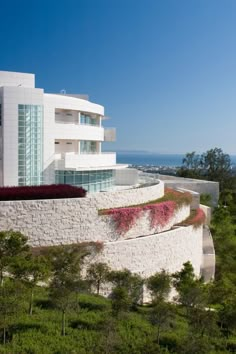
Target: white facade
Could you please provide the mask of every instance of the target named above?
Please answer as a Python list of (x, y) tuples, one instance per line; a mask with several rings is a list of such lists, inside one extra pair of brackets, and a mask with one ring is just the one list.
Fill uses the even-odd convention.
[(104, 117), (104, 107), (93, 103), (78, 95), (54, 94), (45, 94), (43, 89), (35, 88), (35, 78), (33, 74), (6, 72), (0, 72), (0, 96), (1, 114), (0, 137), (0, 186), (7, 186), (30, 185), (61, 183), (65, 183), (82, 186), (89, 191), (107, 190), (114, 185), (114, 171), (122, 166), (116, 165), (116, 153), (102, 153), (102, 141), (115, 141), (115, 129), (109, 129), (105, 130), (101, 124)]

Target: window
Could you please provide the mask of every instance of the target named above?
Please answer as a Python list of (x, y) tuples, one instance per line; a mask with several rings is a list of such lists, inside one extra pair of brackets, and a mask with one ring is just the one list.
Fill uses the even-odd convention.
[(96, 126), (99, 126), (99, 119), (97, 117), (89, 115), (90, 114), (81, 113), (80, 118), (80, 124)]
[(55, 183), (58, 184), (62, 183), (63, 184), (69, 184), (77, 186), (81, 186), (89, 192), (95, 192), (104, 191), (108, 190), (113, 187), (114, 183), (114, 174), (113, 170), (78, 171), (55, 170)]
[(81, 154), (85, 154), (96, 153), (97, 151), (97, 145), (95, 141), (80, 141), (80, 152)]
[(43, 124), (43, 110), (42, 106), (30, 105), (18, 105), (18, 185), (38, 185), (42, 184), (43, 158), (42, 138)]

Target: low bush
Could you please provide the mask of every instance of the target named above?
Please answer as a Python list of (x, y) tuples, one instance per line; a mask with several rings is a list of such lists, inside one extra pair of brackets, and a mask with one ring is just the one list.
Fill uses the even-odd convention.
[(69, 185), (60, 184), (58, 185), (51, 185), (31, 186), (9, 187), (0, 187), (0, 201), (26, 200), (52, 199), (71, 198), (82, 198), (86, 196), (86, 190), (81, 187), (77, 187)]
[(151, 228), (155, 228), (159, 225), (164, 227), (174, 215), (175, 211), (179, 209), (181, 206), (190, 204), (192, 199), (190, 192), (182, 192), (170, 189), (166, 189), (165, 194), (162, 198), (150, 201), (146, 203), (127, 207), (123, 207), (110, 209), (103, 209), (98, 211), (98, 215), (110, 215), (112, 218), (116, 227), (118, 233), (124, 234), (128, 231), (134, 226), (136, 222), (143, 214), (145, 212), (149, 211), (150, 220), (150, 224)]
[(199, 209), (193, 210), (191, 211), (190, 215), (187, 219), (177, 225), (183, 226), (186, 226), (191, 225), (195, 228), (197, 228), (204, 224), (206, 217), (204, 212), (202, 209), (198, 208)]

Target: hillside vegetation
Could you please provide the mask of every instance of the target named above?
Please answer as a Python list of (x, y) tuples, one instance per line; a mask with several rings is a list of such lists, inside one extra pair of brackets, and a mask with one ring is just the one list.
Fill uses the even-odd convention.
[[(53, 247), (32, 250), (27, 245), (27, 239), (20, 232), (8, 231), (0, 231), (0, 353), (28, 353), (32, 354), (93, 353), (145, 354), (168, 353), (198, 354), (211, 353), (236, 353), (236, 198), (235, 177), (228, 173), (224, 175), (219, 205), (214, 211), (211, 226), (216, 252), (216, 280), (205, 285), (202, 280), (195, 278), (192, 266), (189, 262), (185, 263), (180, 271), (170, 275), (164, 270), (144, 280), (125, 269), (121, 271), (113, 271), (104, 263), (88, 264), (89, 255), (100, 251), (102, 246), (97, 243)], [(142, 304), (142, 291), (144, 282), (151, 295), (151, 304)], [(110, 285), (112, 292), (109, 299), (100, 296), (102, 286)], [(177, 294), (174, 302), (170, 303), (166, 301), (172, 287), (176, 288)], [(82, 276), (85, 263), (88, 268), (86, 277)], [(207, 178), (207, 164), (201, 172)], [(202, 200), (210, 204), (209, 196), (203, 196)], [(187, 177), (187, 169), (185, 165), (185, 174)]]

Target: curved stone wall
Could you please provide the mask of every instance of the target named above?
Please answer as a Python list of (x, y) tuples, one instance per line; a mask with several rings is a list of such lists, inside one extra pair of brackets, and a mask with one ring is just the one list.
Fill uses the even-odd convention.
[(123, 240), (112, 242), (108, 242), (104, 244), (104, 248), (102, 253), (97, 255), (95, 261), (103, 262), (107, 262), (112, 269), (119, 270), (126, 268), (133, 272), (138, 274), (145, 278), (164, 269), (171, 273), (173, 273), (181, 269), (185, 262), (189, 261), (192, 263), (196, 276), (200, 275), (200, 272), (202, 260), (202, 227), (194, 228), (191, 225), (186, 227), (176, 227), (175, 229), (154, 235), (127, 240)]
[[(190, 261), (193, 266), (194, 270), (196, 276), (200, 276), (202, 261), (202, 235), (203, 231), (202, 226), (196, 229), (191, 226), (185, 227), (176, 227), (175, 229), (158, 234), (127, 240), (122, 240), (114, 242), (105, 242), (103, 251), (93, 258), (91, 262), (105, 262), (114, 270), (119, 270), (128, 269), (132, 272), (138, 274), (143, 278), (147, 278), (164, 269), (171, 274), (181, 270), (185, 262)], [(110, 294), (112, 287), (110, 283), (102, 288), (103, 295), (107, 296)], [(143, 301), (150, 302), (150, 294), (144, 286)], [(171, 290), (170, 299), (176, 296), (176, 291)]]
[(123, 207), (131, 205), (140, 204), (148, 202), (148, 201), (160, 198), (164, 195), (164, 182), (158, 180), (158, 183), (148, 185), (141, 187), (135, 188), (125, 189), (118, 191), (101, 193), (97, 193), (88, 195), (89, 198), (93, 199), (96, 203), (98, 209), (105, 209)]
[(138, 237), (143, 236), (151, 235), (165, 231), (171, 229), (175, 225), (186, 219), (190, 213), (190, 205), (180, 207), (176, 212), (175, 212), (173, 216), (165, 226), (158, 225), (154, 228), (151, 227), (151, 223), (149, 211), (146, 211), (141, 217), (137, 219), (135, 225), (133, 225), (131, 229), (126, 232), (125, 234), (121, 235), (117, 232), (115, 225), (112, 219), (112, 216), (108, 215), (100, 216), (99, 219), (99, 223), (103, 225), (102, 228), (103, 231), (106, 235), (106, 239), (110, 241), (121, 239), (129, 239)]
[(200, 274), (202, 258), (202, 228), (195, 229), (191, 226), (185, 227), (175, 227), (169, 230), (174, 225), (187, 217), (190, 211), (190, 206), (183, 206), (179, 208), (173, 217), (165, 227), (151, 228), (148, 211), (144, 213), (132, 228), (124, 236), (118, 234), (111, 216), (104, 216), (98, 215), (98, 209), (105, 208), (119, 207), (143, 203), (161, 197), (164, 192), (164, 184), (159, 184), (109, 193), (99, 193), (86, 198), (24, 201), (16, 201), (0, 202), (0, 230), (12, 229), (18, 230), (28, 236), (30, 246), (43, 246), (76, 243), (86, 241), (104, 241), (104, 250), (95, 256), (92, 261), (106, 262), (114, 269), (120, 269), (127, 268), (132, 272), (138, 273), (145, 278), (163, 269), (172, 273), (181, 269), (184, 262), (188, 261), (192, 263), (196, 275)]
[[(159, 198), (164, 195), (164, 184), (161, 182), (157, 184), (140, 188), (136, 188), (108, 193), (97, 193), (85, 198), (22, 201), (12, 201), (0, 202), (0, 230), (12, 229), (18, 230), (25, 234), (29, 239), (29, 243), (33, 246), (40, 246), (66, 244), (87, 241), (110, 241), (116, 239), (120, 236), (114, 233), (114, 226), (112, 229), (110, 223), (103, 220), (105, 219), (98, 215), (98, 209), (115, 207), (119, 207), (143, 203)], [(134, 237), (142, 235), (143, 227), (139, 231), (139, 225)], [(151, 233), (148, 229), (148, 234)]]

